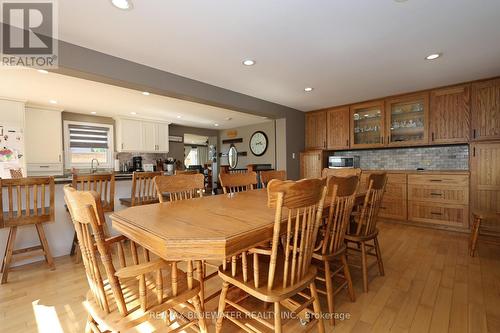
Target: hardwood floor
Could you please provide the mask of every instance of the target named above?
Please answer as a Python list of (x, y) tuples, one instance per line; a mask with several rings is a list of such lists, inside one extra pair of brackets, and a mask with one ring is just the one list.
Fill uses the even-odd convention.
[[(349, 319), (337, 321), (334, 329), (325, 321), (326, 331), (333, 332), (500, 332), (500, 246), (479, 241), (477, 257), (471, 258), (467, 254), (468, 235), (388, 223), (379, 223), (380, 241), (386, 276), (380, 277), (375, 266), (369, 270), (370, 292), (362, 293), (362, 281), (359, 269), (351, 268), (357, 296), (355, 304), (349, 301), (346, 293), (339, 294), (335, 301), (337, 311), (350, 315)], [(0, 332), (84, 332), (86, 315), (81, 303), (88, 288), (82, 264), (74, 264), (70, 257), (55, 258), (57, 271), (48, 271), (42, 262), (14, 269), (10, 274), (8, 283), (0, 287)], [(223, 331), (237, 331), (228, 321), (224, 321)], [(207, 304), (207, 312), (216, 308), (217, 298)], [(209, 289), (220, 288), (220, 281), (214, 281)], [(298, 331), (301, 327), (297, 320), (290, 323)], [(327, 308), (325, 299), (321, 296), (323, 312)], [(209, 322), (210, 332), (214, 332), (214, 324)], [(265, 309), (260, 306), (256, 309)]]

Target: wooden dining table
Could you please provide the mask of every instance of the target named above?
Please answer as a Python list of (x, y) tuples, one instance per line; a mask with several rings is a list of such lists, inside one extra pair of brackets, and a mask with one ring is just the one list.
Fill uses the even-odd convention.
[[(127, 208), (113, 213), (111, 217), (113, 228), (135, 242), (149, 250), (165, 260), (221, 260), (239, 254), (247, 249), (254, 247), (272, 239), (274, 221), (275, 217), (275, 209), (267, 207), (267, 193), (265, 189), (259, 189), (250, 191), (231, 194), (217, 195), (179, 201), (154, 204)], [(357, 201), (361, 201), (365, 194), (361, 193), (357, 195)]]

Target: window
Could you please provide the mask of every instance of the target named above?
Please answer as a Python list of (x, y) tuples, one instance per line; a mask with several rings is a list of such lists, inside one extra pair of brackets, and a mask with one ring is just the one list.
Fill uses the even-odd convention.
[(112, 125), (102, 124), (65, 121), (64, 126), (65, 165), (66, 168), (90, 168), (92, 159), (97, 159), (101, 168), (113, 168), (113, 129)]
[(198, 163), (198, 152), (196, 147), (185, 146), (185, 157), (184, 164), (186, 168), (189, 168), (190, 165), (197, 165)]

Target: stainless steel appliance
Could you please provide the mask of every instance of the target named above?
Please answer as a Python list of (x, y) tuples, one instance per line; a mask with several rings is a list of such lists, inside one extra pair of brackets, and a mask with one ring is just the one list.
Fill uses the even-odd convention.
[(354, 156), (350, 157), (344, 156), (336, 156), (332, 155), (328, 157), (328, 167), (331, 168), (359, 168), (360, 166), (360, 160), (359, 156)]

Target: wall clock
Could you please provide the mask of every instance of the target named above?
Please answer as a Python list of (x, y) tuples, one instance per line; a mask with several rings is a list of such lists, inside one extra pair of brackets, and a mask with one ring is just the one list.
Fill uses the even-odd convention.
[(256, 132), (252, 134), (251, 139), (250, 137), (249, 147), (253, 155), (258, 156), (262, 156), (266, 152), (268, 145), (268, 140), (267, 136), (264, 132), (260, 131), (256, 131)]

